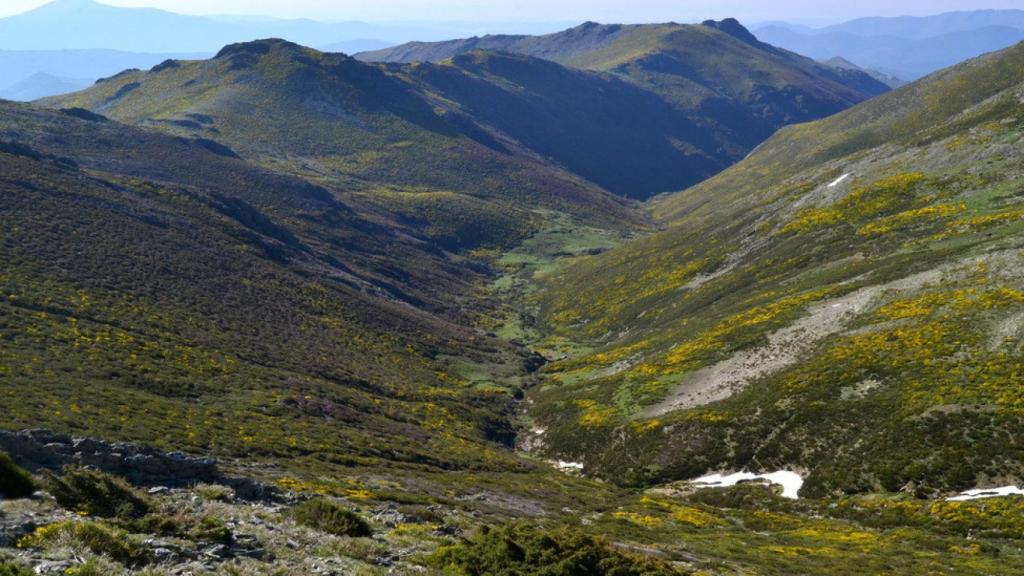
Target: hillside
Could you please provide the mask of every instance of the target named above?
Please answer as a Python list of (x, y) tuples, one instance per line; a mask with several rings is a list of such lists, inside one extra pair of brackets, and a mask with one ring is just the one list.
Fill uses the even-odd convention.
[[(513, 137), (476, 118), (458, 102), (437, 95), (409, 76), (416, 71), (364, 64), (341, 54), (325, 54), (282, 41), (270, 40), (229, 46), (209, 61), (168, 62), (149, 71), (126, 72), (83, 92), (46, 102), (50, 105), (83, 107), (119, 120), (180, 135), (216, 140), (242, 156), (268, 168), (295, 174), (329, 185), (398, 214), (442, 246), (451, 249), (492, 248), (513, 245), (540, 226), (539, 210), (564, 212), (581, 219), (613, 225), (634, 220), (626, 203), (547, 159)], [(516, 92), (488, 80), (480, 90)], [(566, 94), (553, 104), (540, 100), (534, 107), (565, 106)]]
[[(523, 54), (473, 49), (436, 63), (367, 63), (274, 39), (230, 45), (209, 61), (170, 61), (103, 80), (82, 93), (26, 105), (0, 101), (0, 549), (0, 575), (126, 576), (308, 574), (483, 576), (1015, 575), (1024, 572), (1024, 490), (1024, 469), (1020, 383), (1024, 333), (1024, 45), (973, 61), (815, 122), (786, 127), (733, 167), (688, 190), (635, 203), (715, 165), (709, 151), (733, 141), (707, 106), (727, 100), (741, 118), (774, 122), (859, 101), (848, 84), (867, 76), (824, 67), (760, 43), (730, 21), (695, 27), (637, 27), (635, 60), (615, 40), (586, 56), (596, 69)], [(685, 93), (658, 83), (679, 82), (687, 61), (705, 85)], [(610, 29), (585, 25), (583, 37)], [(684, 101), (708, 93), (698, 109)]]
[(886, 85), (858, 71), (841, 71), (762, 43), (733, 19), (717, 22), (709, 21), (701, 25), (660, 24), (656, 25), (604, 25), (589, 23), (558, 33), (542, 36), (489, 36), (435, 43), (413, 43), (356, 55), (362, 60), (397, 63), (440, 62), (477, 50), (508, 52), (550, 60), (565, 66), (613, 74), (667, 100), (717, 137), (718, 147), (701, 149), (725, 166), (739, 160), (779, 128), (787, 124), (821, 118), (888, 90)]
[[(441, 252), (386, 216), (303, 180), (262, 170), (233, 157), (217, 145), (131, 129), (81, 110), (51, 112), (0, 102), (0, 151), (4, 264), (0, 277), (0, 366), (5, 392), (0, 399), (6, 427), (77, 431), (220, 456), (344, 463), (437, 467), (518, 467), (510, 455), (497, 455), (495, 448), (510, 441), (510, 390), (528, 376), (529, 354), (470, 327), (490, 305), (475, 294), (488, 275), (481, 265)], [(460, 374), (475, 363), (498, 364), (489, 388), (476, 388)]]
[(561, 360), (548, 366), (546, 383), (531, 396), (549, 453), (583, 461), (587, 470), (637, 483), (692, 477), (717, 469), (796, 470), (806, 477), (802, 496), (881, 491), (933, 496), (974, 487), (1019, 483), (1024, 474), (1014, 431), (1021, 426), (1019, 385), (1024, 305), (1020, 144), (1024, 127), (1024, 44), (1002, 52), (970, 61), (824, 120), (783, 129), (747, 159), (705, 183), (655, 203), (653, 211), (670, 229), (582, 262), (563, 274), (551, 276), (538, 298), (550, 335), (541, 345)]

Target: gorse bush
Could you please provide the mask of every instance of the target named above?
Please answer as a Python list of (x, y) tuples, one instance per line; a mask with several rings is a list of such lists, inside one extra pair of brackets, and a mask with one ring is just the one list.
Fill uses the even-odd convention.
[(152, 559), (148, 550), (134, 541), (124, 532), (96, 522), (82, 522), (70, 520), (40, 527), (34, 533), (19, 540), (17, 544), (19, 548), (44, 549), (59, 546), (66, 546), (76, 549), (87, 550), (95, 555), (107, 557), (126, 566), (140, 566), (149, 563)]
[(338, 536), (363, 537), (370, 537), (373, 532), (368, 523), (357, 514), (325, 499), (312, 499), (298, 506), (292, 511), (292, 515), (299, 524)]
[(47, 480), (47, 487), (59, 504), (68, 509), (85, 514), (107, 518), (137, 518), (145, 515), (150, 509), (150, 504), (146, 499), (124, 480), (101, 472), (77, 468), (67, 468), (62, 476), (50, 475)]
[(439, 568), (464, 576), (666, 576), (680, 574), (664, 562), (623, 554), (602, 540), (574, 531), (567, 530), (544, 532), (534, 527), (521, 524), (513, 524), (504, 527), (483, 531), (477, 539), (471, 542), (443, 548), (431, 557), (430, 562)]
[(22, 498), (30, 496), (34, 492), (35, 488), (34, 484), (29, 474), (17, 466), (7, 454), (0, 452), (0, 497), (9, 498)]

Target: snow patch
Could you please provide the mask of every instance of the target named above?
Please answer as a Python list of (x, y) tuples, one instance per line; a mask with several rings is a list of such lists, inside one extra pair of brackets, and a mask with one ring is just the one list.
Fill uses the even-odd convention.
[(850, 172), (841, 176), (832, 182), (826, 187), (833, 188), (837, 186), (843, 182), (851, 176)]
[(689, 481), (701, 488), (717, 488), (734, 486), (741, 482), (755, 480), (766, 480), (772, 484), (777, 484), (783, 487), (783, 497), (797, 500), (799, 491), (803, 484), (803, 479), (798, 473), (787, 471), (778, 471), (773, 473), (757, 475), (747, 472), (741, 472), (728, 475), (712, 474)]
[(947, 498), (947, 501), (966, 501), (989, 498), (1010, 496), (1015, 495), (1024, 495), (1024, 490), (1017, 486), (1006, 486), (1002, 487), (989, 489), (980, 489), (970, 490), (963, 492), (958, 496)]
[(555, 464), (556, 468), (562, 471), (578, 471), (582, 472), (585, 466), (581, 463), (562, 461), (557, 461)]

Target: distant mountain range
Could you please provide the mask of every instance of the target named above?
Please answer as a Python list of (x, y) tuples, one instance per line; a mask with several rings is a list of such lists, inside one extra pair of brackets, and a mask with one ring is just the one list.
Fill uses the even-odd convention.
[(111, 6), (91, 0), (56, 0), (32, 11), (0, 19), (0, 50), (110, 49), (134, 52), (215, 52), (226, 44), (277, 36), (304, 45), (325, 48), (335, 44), (353, 42), (352, 46), (365, 50), (414, 39), (435, 40), (487, 30), (495, 31), (518, 30), (532, 33), (556, 30), (568, 24), (555, 22), (545, 24), (461, 22), (375, 22), (342, 21), (336, 22), (296, 19), (288, 20), (259, 17), (225, 16), (216, 17), (186, 15), (150, 8), (130, 8)]
[(817, 29), (776, 23), (755, 29), (756, 36), (765, 41), (819, 60), (841, 57), (855, 64), (906, 80), (912, 80), (978, 55), (1002, 49), (1024, 40), (1024, 10), (984, 10), (968, 12), (955, 12), (926, 17), (866, 18)]
[(93, 80), (61, 77), (40, 72), (0, 90), (0, 99), (16, 101), (29, 101), (52, 95), (72, 92), (84, 89), (92, 84)]
[[(213, 53), (136, 53), (103, 49), (84, 49), (80, 50), (0, 50), (0, 97), (17, 100), (44, 97), (84, 88), (99, 78), (113, 75), (127, 69), (146, 69), (168, 59), (194, 59), (207, 57)], [(62, 82), (53, 82), (59, 78)]]

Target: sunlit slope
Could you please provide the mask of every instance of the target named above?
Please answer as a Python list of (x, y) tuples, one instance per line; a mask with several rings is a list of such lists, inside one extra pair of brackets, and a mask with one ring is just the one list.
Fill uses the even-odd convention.
[(550, 332), (549, 354), (565, 358), (549, 367), (547, 383), (534, 393), (535, 417), (549, 429), (543, 438), (554, 452), (583, 459), (593, 469), (630, 482), (685, 477), (718, 468), (792, 468), (808, 472), (807, 495), (839, 491), (904, 490), (929, 493), (1021, 478), (1021, 372), (1024, 337), (1024, 147), (1024, 45), (950, 69), (826, 120), (785, 129), (746, 160), (710, 181), (657, 203), (655, 211), (671, 225), (668, 230), (588, 260), (549, 280), (539, 300)]
[(587, 221), (620, 223), (631, 218), (623, 202), (594, 184), (545, 159), (522, 144), (475, 119), (454, 102), (439, 98), (407, 77), (403, 70), (362, 63), (340, 54), (325, 54), (276, 39), (229, 46), (208, 61), (169, 62), (150, 71), (125, 72), (82, 93), (46, 101), (55, 107), (80, 106), (121, 121), (172, 133), (218, 141), (243, 157), (277, 171), (296, 174), (351, 193), (399, 214), (450, 249), (512, 245), (536, 228), (534, 209), (540, 207), (569, 213)]
[(489, 362), (512, 367), (511, 377), (526, 376), (525, 353), (468, 328), (477, 312), (463, 303), (484, 279), (472, 264), (437, 251), (394, 222), (336, 199), (331, 191), (296, 178), (275, 174), (209, 150), (209, 144), (137, 130), (96, 117), (85, 111), (51, 112), (8, 103), (0, 106), (0, 376), (5, 386), (0, 402), (6, 429), (44, 428), (192, 450), (220, 456), (275, 457), (323, 462), (461, 467), (517, 467), (499, 445), (510, 441), (509, 392), (472, 388), (444, 358), (458, 354), (464, 362)]

